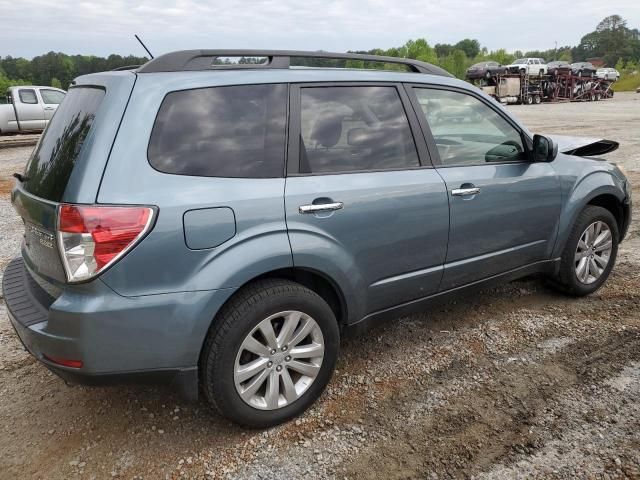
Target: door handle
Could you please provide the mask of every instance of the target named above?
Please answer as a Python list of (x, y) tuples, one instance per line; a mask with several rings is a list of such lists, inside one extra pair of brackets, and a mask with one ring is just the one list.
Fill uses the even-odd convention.
[(465, 188), (453, 189), (451, 192), (453, 196), (462, 196), (475, 195), (480, 193), (480, 188), (476, 187), (468, 187), (470, 188)]
[(53, 110), (56, 108), (52, 107), (44, 107), (44, 110)]
[(299, 213), (302, 214), (313, 213), (327, 211), (332, 211), (339, 210), (343, 208), (343, 202), (334, 202), (332, 203), (317, 204), (313, 204), (303, 205), (299, 206)]

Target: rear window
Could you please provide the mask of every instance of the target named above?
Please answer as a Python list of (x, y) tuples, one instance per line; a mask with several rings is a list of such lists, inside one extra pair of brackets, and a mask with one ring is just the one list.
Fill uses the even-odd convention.
[(166, 173), (197, 176), (258, 178), (281, 177), (284, 173), (284, 163), (286, 130), (287, 86), (283, 84), (269, 84), (205, 88), (173, 92), (166, 96), (159, 110), (151, 136), (148, 151), (149, 162), (155, 169)]
[(25, 184), (25, 189), (36, 196), (57, 202), (61, 200), (75, 163), (81, 152), (85, 140), (95, 119), (96, 113), (105, 95), (105, 91), (97, 88), (77, 87), (69, 90), (43, 134), (39, 144), (26, 166), (25, 173), (27, 180)]

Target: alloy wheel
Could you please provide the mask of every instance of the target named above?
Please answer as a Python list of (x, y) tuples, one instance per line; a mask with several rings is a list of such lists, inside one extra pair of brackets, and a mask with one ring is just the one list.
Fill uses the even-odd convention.
[(611, 229), (602, 221), (596, 221), (588, 226), (579, 239), (575, 255), (575, 272), (578, 280), (584, 284), (590, 284), (598, 280), (605, 270), (610, 260), (613, 246)]
[(315, 380), (321, 368), (325, 348), (323, 334), (318, 324), (311, 316), (299, 311), (292, 310), (277, 313), (262, 320), (244, 339), (236, 356), (234, 371), (234, 381), (237, 392), (244, 402), (255, 408), (263, 410), (274, 410), (290, 405), (304, 394)]

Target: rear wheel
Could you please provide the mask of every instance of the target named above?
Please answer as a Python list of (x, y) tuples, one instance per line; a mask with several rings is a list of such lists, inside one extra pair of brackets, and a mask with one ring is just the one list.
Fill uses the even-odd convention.
[(525, 103), (528, 105), (530, 105), (534, 103), (534, 99), (533, 96), (529, 95), (526, 98)]
[(582, 296), (595, 292), (607, 279), (615, 263), (618, 247), (619, 234), (616, 220), (609, 210), (597, 206), (587, 206), (579, 216), (566, 243), (561, 259), (560, 270), (555, 283), (562, 291), (571, 295)]
[(539, 95), (535, 95), (537, 96), (534, 96), (534, 103), (536, 104), (540, 104), (541, 102), (541, 97)]
[(271, 279), (257, 282), (244, 288), (220, 311), (205, 343), (201, 363), (202, 372), (201, 381), (206, 397), (224, 416), (237, 423), (256, 428), (273, 426), (286, 421), (304, 412), (320, 395), (326, 386), (334, 369), (339, 347), (339, 331), (335, 315), (326, 302), (314, 292), (296, 283), (285, 280)]

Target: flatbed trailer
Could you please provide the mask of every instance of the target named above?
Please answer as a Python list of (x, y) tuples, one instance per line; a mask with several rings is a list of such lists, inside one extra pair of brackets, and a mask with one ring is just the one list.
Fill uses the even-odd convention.
[(520, 74), (499, 74), (474, 82), (481, 89), (502, 103), (537, 104), (544, 102), (561, 102), (594, 101), (613, 97), (612, 81), (593, 77), (585, 77), (568, 74), (544, 75), (529, 75), (521, 72)]

